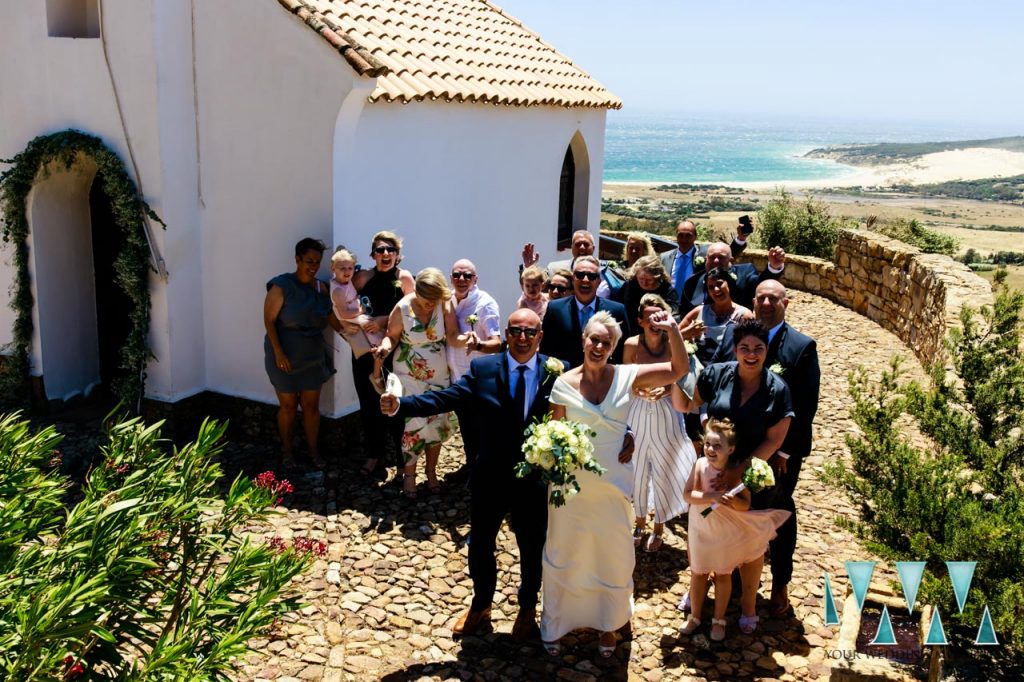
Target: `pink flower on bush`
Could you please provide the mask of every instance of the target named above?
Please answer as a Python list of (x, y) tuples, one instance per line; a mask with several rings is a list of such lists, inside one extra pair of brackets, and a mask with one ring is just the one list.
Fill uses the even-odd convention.
[(284, 540), (280, 536), (275, 536), (269, 541), (269, 545), (270, 549), (279, 554), (284, 552), (286, 549), (286, 545)]
[(296, 537), (293, 541), (293, 548), (298, 552), (314, 555), (318, 557), (322, 557), (326, 555), (327, 551), (327, 545), (323, 541), (319, 541), (306, 537)]
[(275, 504), (281, 504), (284, 495), (290, 494), (294, 492), (294, 486), (287, 480), (278, 480), (272, 471), (267, 471), (258, 475), (253, 482), (256, 487), (267, 490), (278, 496), (276, 500)]

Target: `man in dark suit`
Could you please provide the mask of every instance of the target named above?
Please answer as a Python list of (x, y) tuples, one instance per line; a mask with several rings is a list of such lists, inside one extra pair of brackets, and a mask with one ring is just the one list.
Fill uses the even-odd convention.
[[(675, 289), (677, 299), (681, 298), (686, 281), (696, 273), (702, 271), (707, 253), (708, 245), (696, 245), (697, 230), (696, 225), (691, 221), (687, 219), (679, 222), (676, 228), (677, 249), (663, 252), (660, 257), (663, 265)], [(745, 235), (738, 226), (737, 236), (729, 246), (733, 257), (739, 255), (746, 247)]]
[(540, 318), (529, 309), (519, 309), (509, 317), (506, 329), (507, 352), (473, 359), (468, 372), (449, 388), (399, 399), (386, 392), (381, 399), (382, 413), (402, 417), (427, 416), (463, 409), (474, 412), (471, 423), (478, 431), (478, 451), (470, 475), (470, 516), (469, 569), (474, 588), (473, 603), (452, 628), (455, 635), (472, 635), (489, 623), (497, 577), (495, 556), (496, 537), (507, 514), (520, 552), (521, 583), (518, 596), (520, 610), (512, 630), (512, 637), (520, 642), (539, 634), (536, 619), (536, 609), (542, 574), (542, 553), (547, 527), (547, 491), (537, 474), (520, 480), (514, 476), (514, 466), (523, 459), (524, 428), (548, 412), (550, 392), (555, 379), (566, 367), (563, 362), (537, 353), (543, 337)]
[(706, 285), (706, 273), (716, 267), (729, 268), (735, 277), (730, 287), (731, 299), (738, 304), (752, 309), (755, 289), (761, 282), (771, 279), (777, 279), (782, 272), (785, 264), (785, 252), (780, 246), (772, 247), (768, 253), (768, 264), (764, 271), (758, 272), (753, 264), (733, 264), (733, 248), (722, 242), (717, 242), (708, 246), (704, 266), (704, 270), (690, 277), (684, 285), (680, 299), (679, 316), (683, 317), (694, 308), (710, 301)]
[(600, 262), (592, 256), (581, 256), (575, 260), (573, 272), (575, 295), (549, 302), (543, 323), (544, 339), (541, 344), (541, 352), (567, 361), (572, 368), (583, 363), (582, 331), (587, 321), (599, 310), (607, 311), (620, 323), (623, 334), (611, 358), (612, 363), (621, 363), (623, 350), (623, 340), (630, 335), (630, 327), (624, 307), (621, 303), (597, 297), (597, 291), (600, 280)]
[[(793, 495), (803, 460), (810, 454), (812, 447), (812, 424), (818, 407), (820, 383), (820, 370), (815, 341), (785, 322), (785, 313), (789, 300), (784, 286), (776, 280), (767, 280), (756, 287), (753, 311), (758, 319), (769, 331), (769, 344), (764, 366), (778, 373), (789, 386), (795, 414), (780, 451), (769, 460), (776, 472), (776, 491), (770, 507), (789, 510), (793, 515), (778, 529), (776, 538), (770, 543), (771, 567), (773, 582), (771, 601), (773, 615), (781, 616), (789, 611), (788, 587), (792, 574), (797, 531), (796, 512)], [(732, 328), (730, 324), (712, 361), (722, 362), (735, 360)]]

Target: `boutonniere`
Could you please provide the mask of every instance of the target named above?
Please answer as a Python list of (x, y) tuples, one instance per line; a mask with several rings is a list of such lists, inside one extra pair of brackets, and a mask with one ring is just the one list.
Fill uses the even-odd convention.
[(772, 372), (781, 377), (785, 373), (785, 368), (779, 363), (777, 362), (773, 364), (767, 369)]
[(730, 270), (729, 275), (730, 279), (734, 282), (736, 282), (738, 278), (736, 273)]
[(686, 351), (688, 355), (692, 356), (696, 354), (698, 349), (696, 344), (692, 341), (684, 341), (684, 346)]
[(564, 366), (561, 361), (553, 357), (549, 357), (545, 362), (544, 366), (547, 373), (554, 376), (558, 376), (562, 374), (564, 370)]
[(479, 319), (475, 313), (467, 316), (466, 321), (470, 326), (475, 326)]
[(702, 267), (705, 263), (705, 258), (702, 256), (696, 256), (693, 261), (694, 267)]

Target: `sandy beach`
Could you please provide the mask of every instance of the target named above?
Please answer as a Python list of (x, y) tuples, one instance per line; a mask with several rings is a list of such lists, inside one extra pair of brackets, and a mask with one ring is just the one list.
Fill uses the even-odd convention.
[[(845, 166), (850, 172), (838, 177), (820, 180), (789, 180), (783, 179), (765, 182), (729, 182), (729, 186), (744, 189), (765, 191), (781, 187), (789, 189), (811, 189), (852, 187), (857, 186), (868, 187), (898, 184), (925, 184), (960, 179), (965, 180), (1020, 175), (1024, 174), (1024, 153), (988, 148), (971, 148), (928, 154), (909, 162), (869, 167)], [(652, 187), (662, 183), (605, 183), (606, 188), (618, 185)]]

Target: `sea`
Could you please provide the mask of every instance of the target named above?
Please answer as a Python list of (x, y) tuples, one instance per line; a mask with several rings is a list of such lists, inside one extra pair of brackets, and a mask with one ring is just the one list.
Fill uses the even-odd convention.
[(1023, 132), (1019, 126), (970, 123), (868, 120), (797, 117), (777, 115), (610, 111), (607, 119), (603, 178), (605, 182), (724, 184), (736, 182), (767, 182), (829, 180), (850, 173), (851, 167), (830, 160), (802, 158), (811, 149), (832, 145), (854, 143), (953, 141), (1019, 135)]

